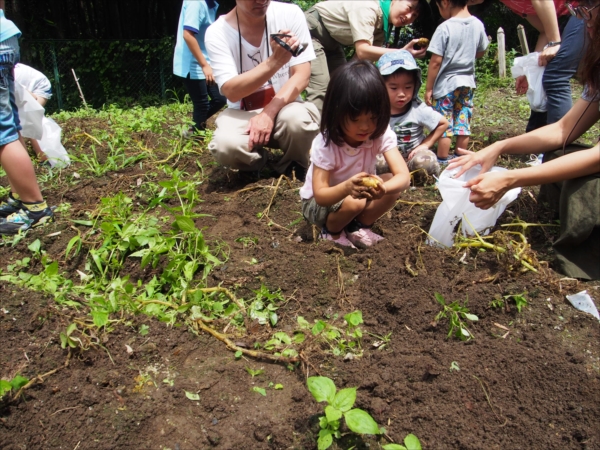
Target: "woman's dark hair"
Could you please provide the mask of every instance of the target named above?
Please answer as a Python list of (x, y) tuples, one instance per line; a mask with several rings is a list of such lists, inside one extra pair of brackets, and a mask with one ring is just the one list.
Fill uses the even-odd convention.
[(594, 21), (591, 28), (592, 36), (586, 33), (586, 39), (590, 38), (587, 43), (587, 49), (581, 61), (579, 73), (580, 78), (583, 84), (588, 86), (592, 95), (597, 95), (600, 91), (600, 53), (597, 48), (600, 48), (600, 14), (596, 13)]
[(341, 67), (334, 72), (326, 92), (322, 114), (320, 129), (328, 146), (332, 141), (341, 147), (344, 143), (343, 134), (343, 127), (346, 121), (357, 117), (361, 114), (372, 114), (376, 120), (376, 129), (370, 137), (374, 139), (383, 135), (389, 124), (390, 114), (390, 105), (389, 98), (383, 78), (373, 64), (368, 61), (358, 60), (349, 63)]

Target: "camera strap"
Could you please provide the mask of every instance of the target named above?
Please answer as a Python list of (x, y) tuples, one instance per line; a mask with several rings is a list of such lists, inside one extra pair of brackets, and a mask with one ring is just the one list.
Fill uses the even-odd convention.
[[(242, 60), (242, 40), (241, 31), (239, 23), (239, 18), (237, 10), (237, 6), (236, 9), (236, 17), (238, 29), (239, 45), (239, 49), (240, 71), (240, 75), (243, 71)], [(267, 51), (267, 57), (270, 57), (269, 44), (268, 32), (267, 25), (267, 18), (265, 14), (265, 36)], [(271, 83), (270, 78), (268, 81), (270, 85)]]

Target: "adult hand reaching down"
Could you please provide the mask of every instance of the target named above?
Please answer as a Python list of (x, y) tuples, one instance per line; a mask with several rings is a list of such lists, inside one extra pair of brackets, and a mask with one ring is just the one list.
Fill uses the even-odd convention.
[(481, 173), (465, 183), (464, 187), (469, 188), (471, 192), (468, 199), (479, 208), (486, 210), (497, 203), (511, 187), (510, 183), (511, 173), (516, 171), (508, 171), (504, 172), (493, 172)]
[(515, 187), (530, 186), (559, 182), (574, 179), (588, 175), (600, 173), (600, 143), (594, 147), (562, 156), (544, 164), (527, 168), (497, 172), (481, 173), (464, 184), (464, 186), (472, 191), (468, 199), (481, 209), (488, 209), (498, 202), (507, 191)]
[(474, 166), (481, 165), (480, 174), (487, 172), (493, 167), (501, 153), (500, 147), (493, 143), (492, 145), (477, 152), (470, 151), (460, 148), (456, 150), (461, 156), (455, 158), (449, 162), (447, 169), (449, 170), (459, 167), (461, 168), (454, 177), (457, 178)]
[(520, 75), (522, 76), (517, 77), (515, 81), (516, 94), (520, 95), (524, 95), (526, 94), (529, 87), (528, 81), (526, 76), (524, 75)]

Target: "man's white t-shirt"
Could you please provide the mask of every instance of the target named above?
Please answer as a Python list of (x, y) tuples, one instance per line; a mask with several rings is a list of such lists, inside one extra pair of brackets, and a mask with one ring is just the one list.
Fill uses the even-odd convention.
[[(272, 54), (272, 50), (267, 48), (270, 38), (266, 39), (264, 33), (260, 47), (253, 46), (242, 37), (242, 48), (241, 52), (242, 68), (239, 68), (240, 61), (239, 32), (225, 21), (225, 16), (221, 16), (217, 21), (208, 28), (205, 37), (205, 44), (210, 57), (211, 65), (217, 83), (220, 89), (226, 82), (240, 74), (252, 69), (268, 58), (268, 54)], [(267, 35), (277, 33), (281, 30), (290, 30), (307, 49), (297, 57), (292, 57), (289, 63), (280, 68), (270, 80), (276, 93), (290, 78), (290, 67), (316, 59), (310, 35), (304, 14), (298, 6), (276, 2), (271, 2), (267, 11), (266, 31)], [(240, 109), (240, 102), (233, 103), (228, 100), (228, 108)], [(295, 101), (301, 101), (300, 97)]]

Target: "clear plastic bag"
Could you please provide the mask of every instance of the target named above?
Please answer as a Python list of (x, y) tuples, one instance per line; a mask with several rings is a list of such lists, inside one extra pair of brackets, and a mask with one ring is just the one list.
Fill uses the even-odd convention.
[(542, 82), (545, 66), (539, 66), (538, 62), (540, 53), (535, 52), (524, 56), (515, 58), (511, 70), (513, 79), (525, 75), (528, 83), (527, 97), (531, 110), (539, 112), (547, 112), (547, 98)]
[(20, 134), (24, 137), (38, 140), (42, 138), (43, 132), (42, 120), (44, 117), (45, 110), (25, 88), (19, 83), (15, 81), (15, 102), (17, 106), (22, 129)]
[[(521, 188), (516, 188), (509, 191), (490, 209), (482, 210), (469, 201), (470, 189), (463, 187), (464, 183), (479, 174), (482, 166), (478, 165), (470, 169), (458, 178), (452, 178), (460, 169), (444, 170), (440, 176), (438, 183), (438, 188), (442, 197), (443, 201), (439, 206), (434, 217), (429, 233), (432, 239), (428, 239), (428, 244), (433, 245), (452, 246), (456, 228), (461, 220), (461, 229), (464, 236), (475, 235), (473, 228), (477, 233), (485, 235), (489, 233), (489, 229), (495, 225), (498, 218), (504, 211), (507, 205), (516, 199), (521, 191)], [(508, 170), (500, 167), (494, 167), (489, 171), (494, 172)]]
[(70, 165), (70, 159), (65, 148), (64, 147), (61, 142), (61, 137), (62, 131), (59, 125), (51, 118), (43, 117), (43, 136), (38, 142), (42, 151), (43, 151), (52, 167), (63, 168)]

